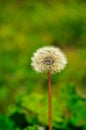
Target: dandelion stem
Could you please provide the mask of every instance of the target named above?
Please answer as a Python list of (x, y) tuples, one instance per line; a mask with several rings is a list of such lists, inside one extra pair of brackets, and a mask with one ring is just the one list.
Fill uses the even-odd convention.
[(48, 106), (49, 118), (49, 130), (52, 130), (52, 99), (51, 86), (51, 75), (49, 70), (48, 75)]

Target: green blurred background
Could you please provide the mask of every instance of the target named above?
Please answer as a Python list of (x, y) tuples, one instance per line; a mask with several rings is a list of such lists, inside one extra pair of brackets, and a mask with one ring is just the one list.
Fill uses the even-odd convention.
[(31, 1), (27, 0), (0, 0), (0, 130), (35, 130), (39, 129), (40, 130), (39, 126), (43, 126), (47, 130), (48, 130), (48, 117), (47, 84), (47, 75), (43, 74), (39, 74), (34, 71), (31, 67), (31, 58), (35, 50), (41, 47), (48, 45), (53, 45), (59, 47), (63, 50), (66, 55), (68, 60), (68, 64), (64, 71), (59, 74), (53, 75), (52, 78), (53, 112), (53, 130), (86, 130), (86, 1), (84, 0), (40, 0), (42, 1), (36, 0)]

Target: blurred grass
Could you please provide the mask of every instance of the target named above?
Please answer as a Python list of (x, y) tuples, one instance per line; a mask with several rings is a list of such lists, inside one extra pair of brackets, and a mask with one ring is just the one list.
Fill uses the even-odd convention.
[[(17, 108), (17, 103), (22, 104), (21, 100), (23, 96), (27, 97), (24, 103), (26, 103), (25, 107), (32, 112), (36, 114), (35, 108), (40, 105), (36, 103), (41, 99), (36, 95), (37, 100), (36, 101), (32, 98), (30, 103), (28, 97), (29, 95), (35, 93), (41, 94), (41, 96), (47, 95), (47, 75), (39, 74), (34, 71), (30, 66), (31, 62), (31, 57), (34, 51), (38, 48), (47, 45), (52, 45), (59, 46), (65, 53), (68, 59), (68, 64), (65, 70), (61, 74), (53, 75), (52, 78), (52, 92), (54, 97), (60, 102), (61, 98), (65, 100), (63, 104), (64, 106), (67, 104), (68, 110), (66, 110), (65, 118), (67, 118), (66, 123), (64, 119), (62, 128), (67, 125), (69, 118), (71, 123), (76, 126), (77, 123), (79, 126), (86, 125), (86, 94), (86, 13), (85, 15), (86, 9), (86, 1), (74, 0), (67, 1), (69, 0), (63, 1), (55, 1), (57, 0), (51, 1), (37, 1), (39, 0), (33, 2), (25, 0), (26, 1), (11, 1), (1, 0), (0, 3), (0, 114), (8, 117), (8, 115), (10, 116), (17, 111), (22, 109), (21, 107)], [(47, 119), (46, 113), (46, 109), (44, 106), (44, 110), (40, 110), (39, 117), (35, 119), (39, 121), (38, 124), (43, 123), (47, 125), (44, 119), (45, 115)], [(73, 94), (69, 94), (68, 87), (71, 91), (72, 87), (70, 86), (74, 86), (73, 89), (77, 98), (77, 104), (69, 100), (73, 98)], [(54, 103), (59, 110), (63, 115), (62, 106), (57, 103)], [(57, 112), (54, 107), (54, 116), (55, 120), (60, 119)], [(60, 127), (57, 120), (54, 124), (58, 129)], [(73, 115), (68, 118), (68, 111), (71, 110), (70, 115)], [(30, 118), (33, 117), (35, 118), (35, 114), (31, 114)], [(47, 105), (47, 96), (45, 99)], [(32, 102), (33, 106), (29, 106)], [(64, 89), (64, 92), (61, 91)], [(83, 119), (84, 121), (79, 120)], [(68, 91), (67, 93), (66, 95), (66, 91)], [(80, 112), (80, 108), (82, 108)], [(30, 129), (36, 129), (35, 128)], [(67, 102), (68, 100), (68, 105)]]

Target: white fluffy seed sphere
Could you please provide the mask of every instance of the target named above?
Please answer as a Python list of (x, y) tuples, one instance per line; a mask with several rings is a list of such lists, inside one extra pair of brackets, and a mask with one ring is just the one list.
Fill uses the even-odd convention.
[(32, 59), (31, 57), (32, 62), (31, 64), (34, 69), (38, 72), (42, 73), (46, 73), (50, 71), (52, 73), (57, 73), (64, 69), (65, 65), (67, 64), (67, 60), (65, 55), (59, 48), (51, 46), (46, 46), (48, 47), (44, 47), (39, 49), (34, 53)]

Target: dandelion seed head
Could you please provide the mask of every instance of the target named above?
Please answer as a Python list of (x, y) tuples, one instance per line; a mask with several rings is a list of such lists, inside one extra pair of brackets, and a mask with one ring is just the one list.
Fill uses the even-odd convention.
[(44, 47), (39, 49), (34, 53), (32, 59), (31, 57), (32, 62), (31, 64), (34, 69), (38, 72), (43, 73), (43, 72), (46, 73), (50, 71), (51, 73), (55, 73), (59, 72), (64, 69), (67, 63), (67, 60), (65, 55), (59, 48), (51, 46), (47, 46), (49, 47)]
[(48, 56), (43, 59), (43, 63), (46, 65), (53, 65), (54, 61), (55, 60), (51, 57)]

